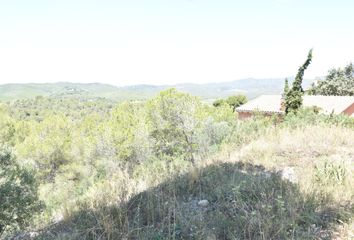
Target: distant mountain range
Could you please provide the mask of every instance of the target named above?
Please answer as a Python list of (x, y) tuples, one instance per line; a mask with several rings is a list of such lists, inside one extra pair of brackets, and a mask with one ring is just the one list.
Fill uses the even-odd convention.
[[(127, 100), (142, 100), (147, 99), (155, 95), (162, 90), (173, 87), (180, 91), (192, 94), (200, 97), (204, 100), (212, 101), (213, 99), (222, 98), (232, 95), (239, 94), (244, 94), (250, 99), (263, 94), (279, 94), (283, 91), (284, 83), (284, 78), (262, 79), (247, 78), (228, 82), (200, 84), (194, 84), (190, 83), (171, 85), (137, 85), (121, 87), (117, 87), (112, 85), (97, 83), (73, 83), (69, 82), (47, 83), (12, 84), (6, 84), (0, 85), (0, 101), (9, 101), (19, 99), (33, 98), (37, 96), (67, 97), (80, 98), (105, 98), (116, 101)], [(306, 88), (310, 86), (312, 80), (304, 80), (303, 86)]]

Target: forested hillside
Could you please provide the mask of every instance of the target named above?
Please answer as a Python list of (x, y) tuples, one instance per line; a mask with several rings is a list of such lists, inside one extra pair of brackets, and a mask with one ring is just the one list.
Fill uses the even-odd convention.
[(141, 93), (122, 89), (111, 85), (96, 83), (90, 83), (86, 84), (63, 82), (57, 83), (47, 83), (39, 84), (41, 83), (25, 84), (8, 84), (0, 85), (0, 100), (5, 101), (17, 100), (22, 99), (32, 99), (38, 96), (61, 98), (59, 97), (67, 98), (90, 99), (102, 98), (106, 98), (112, 100), (120, 101), (124, 100), (137, 99), (145, 99), (151, 96), (151, 93), (146, 93), (146, 95), (141, 95)]
[[(154, 96), (163, 90), (173, 87), (181, 91), (200, 97), (204, 100), (213, 99), (230, 96), (236, 94), (244, 94), (249, 98), (253, 98), (262, 94), (277, 94), (281, 93), (283, 86), (283, 79), (278, 78), (272, 79), (256, 79), (251, 78), (247, 79), (242, 79), (230, 82), (213, 83), (203, 84), (194, 84), (158, 85), (138, 85), (122, 87), (118, 87), (106, 84), (94, 83), (83, 84), (66, 82), (56, 83), (34, 84), (8, 84), (0, 85), (0, 101), (8, 101), (22, 99), (32, 99), (37, 96), (88, 99), (106, 98), (112, 101), (133, 100), (146, 100)], [(312, 80), (306, 80), (304, 84), (305, 88), (311, 84)]]
[(278, 118), (265, 118), (259, 115), (247, 121), (239, 121), (232, 107), (228, 104), (212, 105), (203, 103), (200, 98), (169, 88), (148, 101), (129, 101), (118, 103), (105, 99), (49, 97), (38, 97), (31, 100), (20, 100), (1, 104), (0, 109), (0, 184), (0, 238), (31, 239), (313, 239), (350, 238), (353, 233), (353, 196), (354, 123), (353, 118), (342, 116), (327, 116), (315, 113), (312, 109), (302, 109), (296, 114), (289, 113), (281, 123)]

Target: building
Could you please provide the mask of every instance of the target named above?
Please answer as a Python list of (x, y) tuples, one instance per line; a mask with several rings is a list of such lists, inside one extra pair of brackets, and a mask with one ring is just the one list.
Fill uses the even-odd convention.
[[(317, 107), (320, 113), (329, 114), (345, 114), (354, 117), (354, 96), (311, 96), (305, 95), (303, 98), (303, 107)], [(285, 114), (284, 109), (282, 97), (281, 95), (262, 95), (258, 97), (235, 109), (239, 115), (239, 119), (245, 119), (251, 117), (254, 113), (258, 112), (264, 115), (268, 116), (277, 115), (281, 116)]]

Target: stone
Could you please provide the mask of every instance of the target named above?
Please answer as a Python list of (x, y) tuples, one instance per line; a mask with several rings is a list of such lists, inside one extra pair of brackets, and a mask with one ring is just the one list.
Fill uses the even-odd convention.
[(205, 199), (204, 200), (200, 200), (198, 203), (198, 206), (203, 207), (207, 207), (209, 205), (209, 201)]
[(56, 213), (58, 214), (55, 214), (53, 218), (52, 217), (52, 221), (55, 223), (58, 223), (64, 220), (64, 216), (60, 213)]
[(281, 176), (282, 180), (287, 180), (293, 183), (297, 183), (298, 182), (298, 178), (293, 167), (285, 167), (281, 172)]
[(206, 238), (206, 240), (217, 240), (217, 238), (215, 234), (209, 234)]

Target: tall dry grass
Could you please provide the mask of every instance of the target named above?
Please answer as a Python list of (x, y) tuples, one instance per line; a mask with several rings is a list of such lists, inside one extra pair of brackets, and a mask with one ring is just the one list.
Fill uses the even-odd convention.
[[(144, 163), (132, 174), (117, 172), (115, 176), (88, 192), (83, 199), (63, 221), (43, 231), (41, 239), (200, 239), (327, 239), (344, 239), (353, 237), (353, 209), (354, 189), (352, 185), (354, 181), (354, 130), (337, 126), (309, 126), (293, 129), (277, 127), (268, 129), (266, 133), (254, 140), (244, 144), (235, 149), (229, 147), (207, 159), (201, 160), (194, 164), (181, 160), (168, 160), (162, 159)], [(293, 183), (281, 178), (282, 169), (293, 168), (297, 181)], [(209, 204), (206, 208), (198, 206), (198, 201), (203, 199), (208, 200)]]

